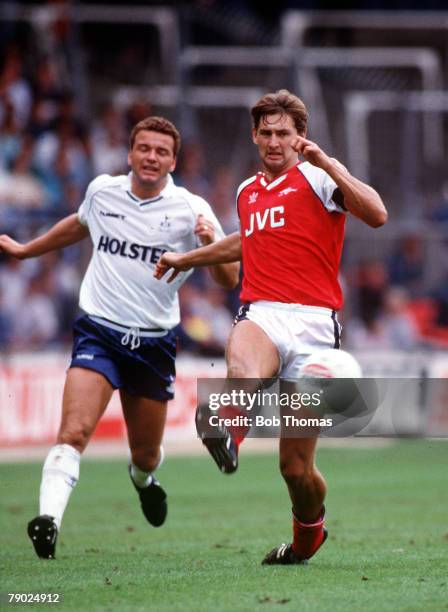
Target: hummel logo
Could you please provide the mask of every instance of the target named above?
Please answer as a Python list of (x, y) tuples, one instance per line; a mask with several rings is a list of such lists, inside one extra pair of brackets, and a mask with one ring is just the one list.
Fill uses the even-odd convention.
[(298, 191), (298, 189), (290, 187), (287, 187), (287, 188), (281, 191), (278, 195), (281, 196), (287, 195), (289, 193)]
[(76, 357), (77, 359), (92, 360), (94, 359), (94, 355), (90, 354), (82, 353), (84, 354), (77, 354)]
[(256, 201), (258, 197), (258, 192), (252, 192), (250, 196), (249, 197), (249, 204), (254, 204)]
[(107, 212), (100, 210), (100, 215), (108, 217), (116, 218), (122, 220), (126, 219), (125, 215), (115, 213)]

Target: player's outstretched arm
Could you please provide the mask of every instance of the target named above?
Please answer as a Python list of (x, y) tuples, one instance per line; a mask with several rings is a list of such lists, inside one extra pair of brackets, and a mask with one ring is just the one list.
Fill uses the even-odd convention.
[(322, 169), (334, 180), (343, 196), (344, 207), (367, 224), (374, 228), (382, 226), (387, 220), (387, 211), (380, 196), (373, 188), (351, 175), (344, 166), (335, 159), (330, 157), (315, 143), (305, 138), (298, 136), (294, 149), (304, 157), (306, 161)]
[(168, 279), (169, 283), (177, 276), (180, 271), (186, 271), (194, 267), (213, 266), (226, 263), (237, 262), (241, 261), (241, 242), (239, 232), (231, 234), (223, 239), (206, 246), (184, 253), (176, 253), (168, 252), (163, 254), (157, 264), (154, 274), (155, 278), (160, 279), (170, 270), (175, 270)]
[(89, 234), (87, 227), (81, 224), (76, 213), (74, 213), (58, 222), (43, 235), (25, 244), (18, 243), (9, 236), (4, 234), (0, 236), (0, 250), (18, 259), (24, 259), (39, 256), (48, 252), (62, 248), (76, 243), (88, 236)]

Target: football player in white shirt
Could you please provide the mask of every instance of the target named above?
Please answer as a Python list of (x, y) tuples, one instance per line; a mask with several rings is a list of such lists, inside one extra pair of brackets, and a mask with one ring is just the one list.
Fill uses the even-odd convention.
[[(25, 244), (18, 243), (6, 235), (0, 236), (0, 250), (19, 259), (34, 257), (75, 243), (90, 236), (93, 244), (93, 254), (80, 291), (80, 307), (86, 313), (75, 322), (72, 359), (67, 374), (62, 403), (62, 417), (56, 445), (51, 449), (44, 464), (41, 483), (39, 515), (28, 524), (28, 532), (38, 557), (50, 559), (55, 557), (56, 540), (71, 491), (78, 481), (80, 458), (115, 389), (119, 389), (131, 454), (130, 477), (139, 495), (142, 510), (148, 522), (157, 527), (164, 523), (167, 513), (166, 494), (153, 474), (163, 459), (161, 446), (168, 400), (172, 399), (175, 368), (176, 338), (172, 330), (180, 321), (177, 291), (190, 273), (184, 274), (173, 284), (160, 283), (153, 276), (156, 262), (164, 251), (185, 252), (223, 237), (222, 229), (207, 201), (173, 184), (170, 174), (175, 168), (180, 142), (179, 133), (172, 123), (162, 117), (150, 117), (136, 124), (131, 133), (128, 160), (131, 170), (128, 176), (101, 175), (91, 182), (78, 212), (61, 220), (45, 234)], [(239, 263), (228, 263), (210, 266), (211, 275), (222, 287), (231, 288), (238, 283)]]

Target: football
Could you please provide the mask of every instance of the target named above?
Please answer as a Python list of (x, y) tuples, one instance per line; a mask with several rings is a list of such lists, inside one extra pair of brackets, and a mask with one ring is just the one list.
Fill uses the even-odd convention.
[(299, 377), (310, 394), (318, 387), (321, 399), (318, 412), (331, 416), (333, 425), (325, 431), (324, 435), (339, 437), (355, 435), (365, 427), (372, 417), (378, 405), (378, 392), (376, 382), (372, 379), (363, 379), (361, 366), (351, 354), (345, 351), (334, 349), (325, 349), (314, 353), (307, 358), (299, 370)]
[(362, 378), (362, 370), (357, 360), (349, 353), (345, 351), (337, 349), (325, 349), (313, 353), (306, 359), (300, 368), (299, 373), (299, 378)]

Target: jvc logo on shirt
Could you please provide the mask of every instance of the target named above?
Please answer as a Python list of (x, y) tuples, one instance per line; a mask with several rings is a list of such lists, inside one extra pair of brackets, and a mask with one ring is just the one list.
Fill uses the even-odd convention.
[(258, 211), (250, 214), (249, 229), (245, 229), (245, 236), (248, 237), (255, 231), (262, 231), (266, 226), (274, 229), (285, 225), (285, 220), (283, 216), (284, 212), (284, 206), (275, 206), (277, 207), (267, 208), (262, 212)]
[(154, 264), (156, 264), (162, 254), (166, 252), (166, 249), (133, 243), (129, 243), (125, 240), (122, 241), (117, 239), (102, 235), (99, 240), (97, 250), (106, 252), (112, 255), (117, 255), (131, 259), (139, 259)]

